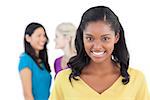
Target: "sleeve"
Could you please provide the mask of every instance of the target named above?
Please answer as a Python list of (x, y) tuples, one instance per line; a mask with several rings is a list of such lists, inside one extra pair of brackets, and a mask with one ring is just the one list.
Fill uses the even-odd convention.
[(19, 65), (18, 68), (19, 72), (23, 69), (27, 67), (31, 70), (32, 70), (31, 58), (27, 55), (26, 54), (22, 54), (20, 57)]
[(61, 77), (61, 75), (59, 72), (57, 76), (56, 77), (56, 78), (54, 82), (54, 85), (50, 96), (50, 100), (64, 100), (63, 91), (62, 93), (63, 90), (61, 86), (62, 81), (63, 81)]
[(139, 78), (138, 82), (139, 80), (138, 84), (139, 82), (139, 87), (138, 92), (136, 98), (136, 100), (150, 100), (150, 97), (148, 89), (144, 75), (141, 71), (138, 76)]
[(55, 75), (57, 72), (57, 68), (56, 70), (57, 64), (57, 58), (54, 62), (54, 67)]

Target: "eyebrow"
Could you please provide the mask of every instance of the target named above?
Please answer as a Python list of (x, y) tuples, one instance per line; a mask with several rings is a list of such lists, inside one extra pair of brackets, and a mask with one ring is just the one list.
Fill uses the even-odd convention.
[(102, 37), (112, 35), (110, 34), (105, 34), (103, 35), (102, 36)]
[(90, 34), (88, 34), (90, 33), (86, 33), (83, 35), (90, 36), (94, 36)]
[[(94, 36), (88, 32), (87, 32), (83, 35), (90, 36)], [(103, 34), (105, 35), (101, 35), (101, 37), (108, 36), (112, 34)]]

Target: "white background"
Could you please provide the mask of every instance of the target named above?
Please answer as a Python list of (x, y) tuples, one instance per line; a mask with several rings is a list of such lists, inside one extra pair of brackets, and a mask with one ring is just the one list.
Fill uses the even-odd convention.
[(150, 74), (148, 74), (150, 71), (150, 46), (148, 45), (150, 42), (150, 13), (148, 9), (150, 8), (148, 0), (90, 0), (52, 0), (12, 0), (1, 0), (0, 3), (0, 100), (23, 100), (23, 96), (21, 82), (19, 77), (18, 68), (18, 64), (19, 56), (23, 51), (23, 40), (24, 32), (26, 25), (32, 22), (38, 22), (44, 25), (46, 29), (48, 36), (50, 40), (48, 47), (49, 61), (53, 72), (53, 62), (55, 58), (63, 54), (60, 50), (55, 50), (54, 48), (55, 44), (53, 40), (55, 36), (55, 29), (58, 24), (62, 22), (71, 22), (78, 26), (82, 13), (90, 7), (99, 5), (103, 5), (108, 6), (118, 15), (123, 26), (125, 31), (127, 45), (130, 53), (131, 58), (130, 62), (130, 66), (140, 70), (144, 73), (150, 90)]

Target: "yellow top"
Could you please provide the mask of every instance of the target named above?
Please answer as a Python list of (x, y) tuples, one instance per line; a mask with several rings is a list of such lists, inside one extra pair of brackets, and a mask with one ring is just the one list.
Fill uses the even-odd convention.
[(60, 72), (58, 74), (55, 80), (54, 86), (52, 92), (50, 96), (50, 100), (150, 100), (148, 92), (148, 90), (145, 79), (143, 73), (137, 70), (130, 68), (129, 67), (128, 71), (130, 75), (130, 81), (127, 85), (123, 85), (122, 83), (122, 79), (123, 77), (121, 76), (117, 79), (115, 83), (101, 94), (98, 93), (89, 86), (79, 77), (76, 78), (80, 79), (77, 81), (73, 79), (72, 80), (72, 86), (69, 80), (69, 76), (71, 72), (71, 69), (67, 69)]

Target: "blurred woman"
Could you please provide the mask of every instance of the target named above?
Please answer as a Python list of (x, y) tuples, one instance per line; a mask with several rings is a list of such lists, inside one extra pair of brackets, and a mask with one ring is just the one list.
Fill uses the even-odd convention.
[(23, 88), (24, 96), (25, 100), (48, 100), (50, 94), (51, 78), (52, 78), (50, 72), (51, 72), (50, 67), (48, 62), (47, 47), (48, 39), (45, 28), (40, 24), (38, 23), (30, 23), (26, 28), (24, 36), (24, 45), (25, 51), (21, 54), (19, 64), (19, 70)]
[(54, 63), (55, 76), (56, 76), (58, 72), (64, 69), (68, 68), (67, 63), (71, 57), (75, 55), (76, 53), (74, 41), (75, 39), (76, 27), (71, 23), (63, 23), (59, 24), (56, 28), (56, 33), (55, 33), (56, 35), (55, 40), (56, 44), (55, 47), (56, 49), (60, 49), (63, 50), (64, 54), (63, 56), (57, 58)]

